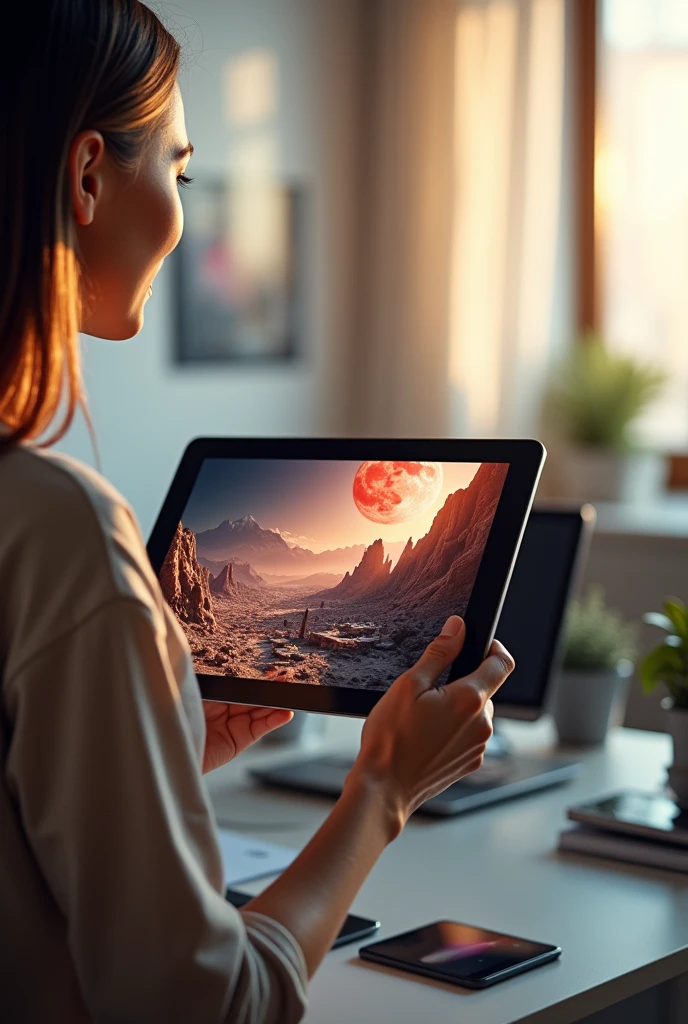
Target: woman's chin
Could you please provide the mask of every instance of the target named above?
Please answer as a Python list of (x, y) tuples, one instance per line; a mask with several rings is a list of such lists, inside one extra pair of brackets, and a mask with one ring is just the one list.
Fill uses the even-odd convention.
[(118, 341), (129, 340), (139, 333), (144, 323), (144, 308), (148, 293), (136, 303), (131, 305), (124, 316), (114, 316), (104, 315), (104, 310), (97, 311), (84, 321), (80, 328), (80, 333), (105, 340)]
[(144, 315), (143, 306), (138, 312), (134, 313), (124, 321), (116, 324), (110, 323), (97, 323), (92, 319), (80, 328), (80, 333), (104, 340), (117, 341), (129, 340), (138, 334), (144, 325)]

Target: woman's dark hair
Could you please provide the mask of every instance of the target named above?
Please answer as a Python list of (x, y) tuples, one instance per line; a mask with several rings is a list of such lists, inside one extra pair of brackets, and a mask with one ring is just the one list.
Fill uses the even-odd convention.
[(10, 426), (10, 436), (0, 438), (0, 450), (20, 440), (41, 437), (61, 412), (61, 420), (44, 444), (53, 443), (65, 434), (78, 406), (84, 407), (78, 336), (83, 290), (88, 285), (79, 262), (71, 205), (68, 156), (72, 140), (86, 128), (101, 131), (110, 156), (123, 168), (135, 172), (143, 147), (162, 119), (176, 81), (180, 46), (151, 9), (136, 0), (24, 0), (13, 6), (12, 30), (0, 33), (0, 253), (3, 257), (0, 284), (0, 419)]

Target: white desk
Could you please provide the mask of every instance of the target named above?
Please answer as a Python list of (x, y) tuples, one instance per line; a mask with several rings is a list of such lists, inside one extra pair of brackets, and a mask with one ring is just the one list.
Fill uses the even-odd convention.
[[(448, 820), (413, 818), (400, 838), (386, 850), (355, 902), (353, 911), (382, 920), (380, 938), (445, 917), (562, 945), (560, 961), (476, 994), (358, 961), (355, 944), (328, 954), (312, 983), (308, 1024), (431, 1024), (515, 1024), (569, 1024), (673, 979), (684, 978), (662, 989), (663, 1009), (656, 1000), (636, 1017), (628, 1010), (621, 1019), (676, 1024), (688, 1022), (688, 1011), (678, 1006), (688, 970), (688, 876), (556, 853), (554, 849), (567, 805), (621, 787), (651, 788), (662, 784), (670, 747), (666, 736), (628, 730), (612, 732), (604, 750), (574, 755), (585, 762), (583, 777), (562, 787)], [(207, 784), (221, 824), (300, 848), (320, 824), (331, 805), (327, 800), (261, 788), (244, 779), (245, 768), (258, 760), (275, 762), (297, 756), (296, 750), (263, 746), (210, 776)], [(548, 721), (533, 725), (507, 723), (504, 730), (518, 750), (551, 753), (552, 732)], [(360, 722), (328, 719), (324, 736), (309, 743), (311, 749), (354, 750)], [(244, 887), (258, 893), (267, 881)]]

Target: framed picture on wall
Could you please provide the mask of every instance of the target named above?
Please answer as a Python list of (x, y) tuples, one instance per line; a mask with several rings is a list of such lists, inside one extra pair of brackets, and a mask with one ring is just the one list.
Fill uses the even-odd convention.
[(175, 359), (180, 364), (289, 360), (301, 354), (304, 328), (303, 263), (303, 193), (293, 186), (273, 181), (236, 182), (195, 178), (192, 186), (182, 194), (185, 222), (184, 232), (175, 255), (176, 276), (174, 294), (176, 328)]

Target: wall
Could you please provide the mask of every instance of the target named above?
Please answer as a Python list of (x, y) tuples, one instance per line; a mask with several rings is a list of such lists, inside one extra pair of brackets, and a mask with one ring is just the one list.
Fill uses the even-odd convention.
[[(336, 388), (344, 342), (341, 313), (347, 302), (346, 261), (353, 97), (352, 81), (357, 4), (341, 0), (185, 0), (184, 7), (172, 5), (162, 15), (180, 37), (175, 22), (190, 39), (181, 81), (189, 136), (197, 149), (187, 173), (201, 177), (202, 173), (235, 172), (242, 158), (242, 130), (229, 127), (223, 109), (223, 70), (228, 60), (257, 49), (274, 54), (278, 70), (278, 106), (271, 127), (277, 173), (307, 189), (307, 323), (304, 356), (293, 364), (180, 369), (172, 363), (171, 260), (167, 261), (156, 281), (154, 296), (146, 303), (146, 323), (137, 337), (122, 344), (84, 338), (86, 384), (100, 451), (102, 472), (131, 500), (147, 535), (184, 446), (197, 435), (320, 435), (340, 431), (347, 398)], [(85, 426), (79, 422), (60, 446), (65, 451), (93, 464), (93, 455)]]

